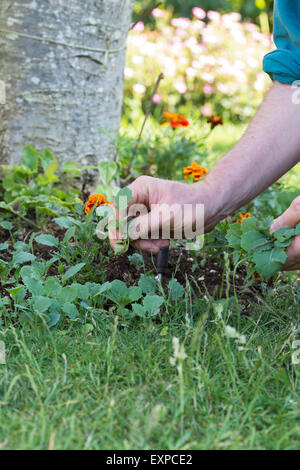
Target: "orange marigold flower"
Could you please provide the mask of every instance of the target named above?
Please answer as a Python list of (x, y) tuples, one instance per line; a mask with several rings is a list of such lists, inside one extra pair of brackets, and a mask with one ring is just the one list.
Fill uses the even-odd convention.
[(240, 223), (244, 220), (251, 217), (250, 213), (247, 212), (245, 215), (241, 213), (238, 215), (240, 215), (240, 219), (236, 221), (238, 222), (236, 223)]
[(165, 118), (165, 120), (160, 124), (162, 125), (166, 124), (170, 124), (173, 129), (175, 129), (179, 127), (185, 127), (189, 126), (190, 123), (189, 122), (185, 117), (185, 116), (175, 113), (169, 113), (168, 111), (164, 111), (163, 114)]
[(223, 125), (223, 121), (222, 117), (221, 117), (217, 115), (211, 115), (207, 120), (207, 122), (211, 124), (211, 128), (213, 129), (214, 128), (218, 125)]
[(87, 215), (91, 211), (94, 206), (99, 207), (100, 205), (111, 204), (106, 198), (104, 195), (100, 194), (96, 194), (89, 196), (88, 201), (85, 205), (85, 212)]
[(183, 171), (184, 179), (188, 179), (189, 176), (193, 176), (194, 181), (198, 181), (209, 171), (205, 168), (200, 166), (197, 162), (193, 162), (192, 165), (189, 166), (184, 168)]

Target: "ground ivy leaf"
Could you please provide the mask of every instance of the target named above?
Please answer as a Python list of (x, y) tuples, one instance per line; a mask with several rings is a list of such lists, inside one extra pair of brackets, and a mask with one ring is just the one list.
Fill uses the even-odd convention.
[(257, 246), (268, 241), (268, 240), (262, 233), (257, 230), (253, 230), (243, 233), (243, 234), (241, 238), (241, 247), (247, 252)]
[(256, 229), (257, 223), (257, 218), (255, 217), (252, 217), (245, 219), (239, 224), (241, 227), (241, 232), (243, 233)]
[(267, 280), (279, 272), (283, 264), (286, 260), (287, 256), (284, 249), (276, 248), (272, 248), (271, 250), (267, 250), (262, 252), (255, 252), (253, 255), (253, 260), (256, 266), (256, 270), (261, 277), (267, 279)]

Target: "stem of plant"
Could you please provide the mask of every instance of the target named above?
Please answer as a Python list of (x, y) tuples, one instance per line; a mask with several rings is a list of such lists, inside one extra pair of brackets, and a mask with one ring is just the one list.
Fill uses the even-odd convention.
[(128, 166), (127, 173), (127, 180), (130, 175), (130, 174), (134, 160), (136, 156), (137, 152), (141, 139), (144, 128), (148, 118), (151, 112), (153, 104), (153, 98), (154, 96), (157, 92), (159, 85), (161, 81), (164, 77), (165, 76), (161, 73), (158, 77), (155, 84), (147, 110), (145, 116), (139, 135), (137, 141), (136, 145), (134, 149)]
[(162, 5), (162, 2), (158, 2), (155, 6), (150, 8), (150, 9), (145, 10), (141, 16), (135, 23), (131, 25), (130, 30), (133, 30), (136, 25), (141, 21), (144, 21), (152, 12), (155, 9)]

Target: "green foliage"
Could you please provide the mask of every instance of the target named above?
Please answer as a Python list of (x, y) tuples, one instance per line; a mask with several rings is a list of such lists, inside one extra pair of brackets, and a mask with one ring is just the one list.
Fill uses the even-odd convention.
[[(207, 11), (210, 10), (217, 10), (223, 12), (239, 11), (245, 18), (250, 18), (257, 21), (258, 16), (261, 11), (266, 11), (271, 19), (273, 11), (273, 0), (199, 0), (187, 0), (183, 2), (180, 0), (164, 0), (163, 6), (172, 9), (175, 16), (184, 17), (190, 17), (192, 14), (192, 7), (200, 7)], [(134, 21), (137, 21), (141, 17), (142, 12), (152, 7), (156, 3), (151, 0), (140, 0), (135, 2), (134, 11)], [(154, 20), (150, 16), (144, 21), (148, 24), (155, 26)]]
[(259, 226), (257, 217), (252, 217), (242, 221), (241, 224), (235, 223), (230, 225), (226, 235), (229, 246), (233, 249), (233, 258), (235, 262), (239, 264), (246, 260), (247, 269), (250, 276), (255, 270), (262, 279), (268, 280), (280, 271), (287, 258), (286, 249), (291, 243), (293, 238), (300, 233), (300, 222), (295, 229), (288, 228), (283, 228), (272, 234), (269, 233), (270, 223), (266, 226)]
[[(30, 215), (33, 223), (42, 226), (43, 220), (47, 217), (54, 217), (75, 209), (75, 205), (81, 202), (78, 197), (78, 191), (74, 189), (69, 185), (67, 176), (69, 172), (68, 168), (63, 168), (62, 172), (58, 174), (58, 162), (54, 158), (50, 150), (46, 149), (42, 152), (38, 152), (33, 146), (26, 145), (24, 151), (23, 159), (20, 165), (15, 165), (11, 168), (3, 165), (2, 167), (3, 177), (0, 183), (0, 194), (3, 193), (3, 201), (0, 202), (0, 208), (11, 213), (11, 214), (23, 217)], [(69, 186), (67, 191), (65, 191), (66, 184)]]

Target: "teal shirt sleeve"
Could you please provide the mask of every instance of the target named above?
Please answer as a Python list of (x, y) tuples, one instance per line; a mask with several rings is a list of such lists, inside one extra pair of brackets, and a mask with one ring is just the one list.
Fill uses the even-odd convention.
[(300, 80), (300, 0), (274, 0), (274, 41), (277, 49), (269, 53), (264, 57), (263, 64), (263, 70), (270, 75), (272, 80), (276, 80), (282, 83), (292, 84), (295, 80)]

